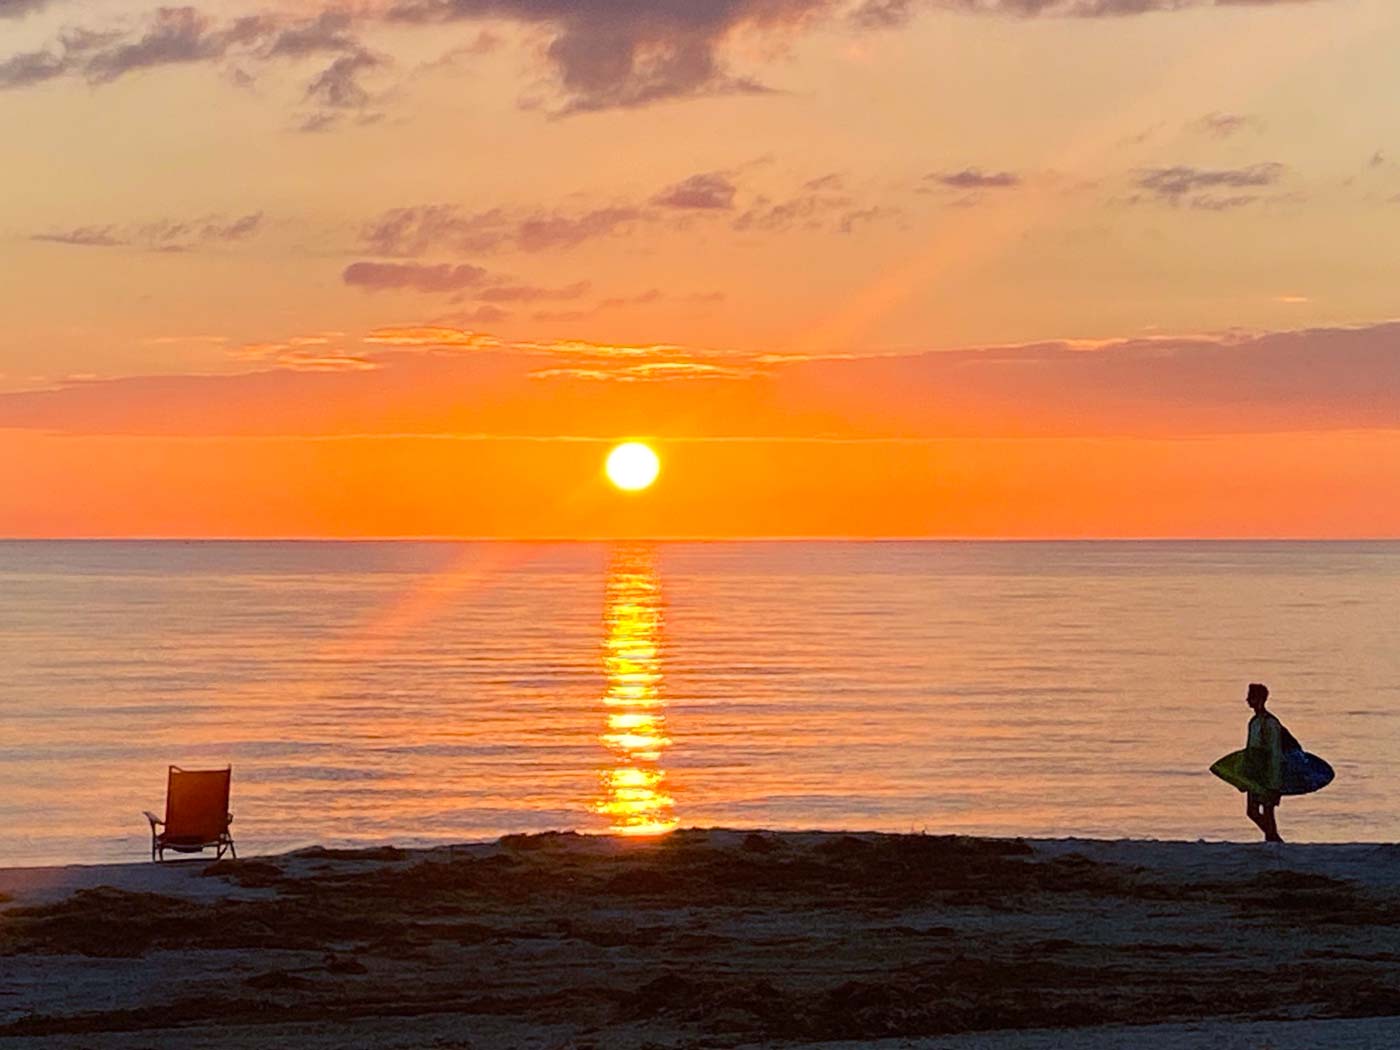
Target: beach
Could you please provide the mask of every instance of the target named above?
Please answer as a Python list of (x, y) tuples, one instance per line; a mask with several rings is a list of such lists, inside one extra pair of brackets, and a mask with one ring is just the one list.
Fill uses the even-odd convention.
[(319, 848), (238, 860), (0, 870), (0, 1045), (20, 1047), (471, 1047), (907, 1047), (989, 1050), (1146, 1045), (1170, 1047), (1391, 1047), (1400, 1038), (1400, 846), (1000, 839), (866, 833), (688, 830), (653, 838), (541, 834), (425, 850)]

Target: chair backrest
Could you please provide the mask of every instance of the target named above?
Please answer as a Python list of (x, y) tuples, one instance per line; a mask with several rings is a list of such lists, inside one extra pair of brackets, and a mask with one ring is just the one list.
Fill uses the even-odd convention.
[(199, 771), (187, 771), (175, 766), (169, 767), (164, 834), (168, 837), (213, 842), (227, 829), (231, 775), (231, 767), (219, 770)]

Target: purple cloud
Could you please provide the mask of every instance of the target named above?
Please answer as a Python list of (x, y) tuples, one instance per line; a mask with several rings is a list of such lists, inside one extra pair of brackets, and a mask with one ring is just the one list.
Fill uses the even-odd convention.
[(640, 208), (626, 204), (573, 213), (550, 211), (509, 212), (500, 208), (471, 213), (451, 204), (436, 204), (389, 209), (362, 227), (361, 237), (366, 249), (382, 256), (410, 257), (441, 250), (488, 252), (512, 247), (527, 252), (573, 247), (588, 240), (608, 236), (645, 217)]
[(107, 83), (133, 71), (164, 65), (187, 63), (220, 58), (235, 44), (253, 42), (267, 25), (264, 20), (255, 16), (219, 26), (208, 16), (191, 7), (169, 7), (156, 10), (146, 31), (138, 38), (96, 51), (85, 63), (85, 73), (96, 83)]
[(1260, 131), (1264, 129), (1263, 121), (1255, 115), (1215, 112), (1211, 112), (1199, 118), (1188, 126), (1193, 130), (1211, 138), (1226, 139), (1247, 130)]
[(697, 174), (667, 188), (653, 198), (652, 202), (658, 206), (686, 210), (728, 210), (733, 208), (737, 187), (728, 177), (720, 172)]
[(70, 65), (65, 55), (44, 51), (35, 51), (16, 54), (0, 62), (0, 89), (20, 88), (43, 82), (63, 75), (69, 71)]
[(949, 188), (961, 190), (995, 189), (1014, 188), (1021, 185), (1023, 179), (1017, 174), (1009, 171), (985, 172), (978, 168), (968, 168), (958, 171), (929, 174), (926, 180)]
[[(1276, 185), (1287, 171), (1285, 165), (1274, 162), (1267, 162), (1236, 169), (1205, 169), (1181, 165), (1164, 168), (1145, 169), (1138, 174), (1136, 186), (1150, 198), (1176, 205), (1186, 202), (1193, 206), (1213, 210), (1221, 210), (1221, 201), (1226, 209), (1250, 203), (1258, 196), (1250, 194), (1231, 194), (1227, 191), (1267, 188)], [(1226, 191), (1222, 198), (1211, 191)]]
[(516, 233), (517, 244), (525, 251), (536, 251), (573, 246), (590, 239), (608, 235), (641, 218), (640, 210), (632, 207), (611, 207), (593, 210), (578, 216), (538, 215), (525, 219), (519, 223)]
[(774, 200), (762, 195), (733, 220), (732, 227), (739, 232), (780, 232), (796, 229), (820, 230), (841, 222), (841, 216), (855, 214), (856, 201), (848, 195), (813, 192), (804, 192), (783, 200)]
[(427, 265), (407, 263), (385, 263), (361, 261), (350, 264), (343, 270), (342, 279), (345, 284), (371, 291), (406, 289), (424, 292), (443, 292), (460, 291), (481, 285), (489, 275), (485, 269), (468, 264), (447, 264)]
[(361, 73), (382, 66), (382, 60), (366, 51), (357, 51), (350, 54), (342, 55), (333, 60), (329, 66), (313, 78), (307, 86), (305, 93), (307, 99), (329, 110), (356, 110), (365, 108), (371, 102), (371, 96), (359, 81)]
[(158, 251), (187, 251), (206, 245), (241, 241), (253, 237), (262, 227), (263, 212), (255, 212), (231, 218), (215, 215), (193, 220), (162, 219), (140, 224), (121, 226), (115, 224), (83, 226), (31, 235), (31, 240), (87, 247), (131, 246)]
[(591, 283), (587, 281), (580, 281), (560, 288), (529, 285), (495, 285), (483, 289), (474, 296), (479, 300), (492, 303), (552, 301), (577, 299), (588, 292)]
[(274, 29), (259, 52), (264, 57), (299, 57), (328, 52), (354, 53), (362, 49), (353, 32), (354, 20), (348, 10), (328, 10), (303, 21), (291, 23)]
[(17, 18), (39, 10), (47, 5), (51, 0), (0, 0), (0, 18)]
[(80, 246), (97, 247), (109, 247), (126, 245), (130, 243), (124, 236), (118, 233), (115, 225), (88, 226), (31, 235), (31, 240)]
[[(243, 375), (155, 376), (69, 382), (48, 390), (0, 394), (0, 426), (72, 433), (249, 434), (342, 432), (352, 422), (358, 432), (581, 434), (603, 436), (630, 430), (652, 432), (665, 419), (671, 435), (808, 437), (835, 431), (850, 437), (892, 437), (1167, 436), (1393, 428), (1400, 415), (1400, 322), (1363, 327), (1310, 329), (1253, 336), (1129, 339), (1088, 346), (1060, 342), (862, 357), (769, 357), (667, 346), (625, 347), (537, 341), (518, 345), (454, 329), (416, 329), (374, 334), (367, 349), (337, 348), (356, 367), (311, 373), (286, 366)], [(307, 348), (324, 359), (324, 346)], [(676, 388), (704, 382), (703, 390)]]
[[(59, 48), (23, 53), (0, 60), (0, 87), (20, 87), (67, 74), (82, 74), (99, 85), (143, 69), (199, 62), (219, 62), (235, 54), (261, 61), (330, 52), (350, 58), (368, 52), (355, 35), (381, 22), (428, 25), (469, 20), (503, 20), (541, 27), (549, 37), (543, 54), (555, 73), (561, 97), (559, 113), (643, 106), (672, 99), (727, 93), (764, 93), (763, 83), (728, 68), (727, 53), (736, 36), (758, 33), (790, 35), (846, 14), (863, 28), (898, 26), (922, 9), (1019, 18), (1050, 16), (1094, 18), (1172, 11), (1190, 7), (1250, 6), (1260, 8), (1326, 0), (702, 0), (389, 0), (388, 6), (326, 9), (308, 17), (261, 13), (219, 22), (192, 6), (158, 8), (136, 32), (67, 31), (109, 38), (100, 45), (75, 47), (66, 41)], [(327, 70), (315, 91), (345, 100), (356, 98), (350, 62)], [(15, 16), (40, 8), (46, 0), (0, 0), (0, 16)], [(325, 109), (307, 119), (321, 127), (332, 121)]]
[(766, 90), (759, 82), (729, 72), (721, 54), (728, 39), (740, 30), (789, 31), (828, 15), (839, 6), (836, 0), (565, 0), (400, 0), (387, 14), (393, 20), (418, 23), (474, 19), (501, 18), (547, 26), (554, 34), (545, 51), (564, 92), (563, 112), (636, 107), (672, 98), (721, 93), (754, 93)]
[(1104, 18), (1180, 11), (1187, 8), (1227, 7), (1236, 6), (1264, 7), (1327, 1), (1323, 0), (864, 0), (850, 15), (856, 24), (868, 28), (888, 28), (902, 26), (922, 10), (944, 10), (976, 15), (1027, 18), (1043, 17)]

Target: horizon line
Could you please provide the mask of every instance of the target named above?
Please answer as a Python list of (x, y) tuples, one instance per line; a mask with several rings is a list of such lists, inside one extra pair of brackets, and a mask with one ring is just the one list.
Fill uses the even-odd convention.
[(1400, 543), (1400, 535), (1358, 536), (1263, 535), (1201, 536), (1178, 535), (1144, 536), (1075, 536), (885, 535), (855, 536), (851, 535), (625, 536), (569, 537), (418, 535), (323, 536), (306, 535), (260, 536), (127, 535), (123, 536), (86, 535), (74, 536), (0, 536), (0, 543), (243, 543), (249, 544), (296, 543), (500, 543), (554, 545), (577, 544), (654, 543), (677, 544), (774, 543), (991, 543), (999, 544), (1148, 543), (1209, 543), (1230, 544), (1253, 543)]

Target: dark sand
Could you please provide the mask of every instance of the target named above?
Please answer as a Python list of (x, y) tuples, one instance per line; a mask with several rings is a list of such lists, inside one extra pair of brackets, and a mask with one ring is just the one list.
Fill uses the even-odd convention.
[(47, 1047), (249, 1047), (600, 1048), (858, 1045), (1036, 1050), (1051, 1047), (1400, 1047), (1400, 847), (999, 841), (910, 835), (689, 831), (650, 841), (551, 835), (507, 838), (496, 844), (416, 851), (304, 851), (270, 859), (0, 872), (0, 1000), (0, 1045)]

